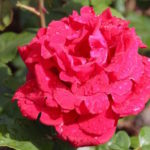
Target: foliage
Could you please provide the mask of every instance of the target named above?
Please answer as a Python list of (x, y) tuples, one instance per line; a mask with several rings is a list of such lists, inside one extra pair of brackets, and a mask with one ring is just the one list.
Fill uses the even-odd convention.
[(114, 136), (107, 144), (96, 147), (95, 150), (132, 150), (130, 149), (139, 150), (148, 150), (150, 147), (150, 127), (143, 127), (140, 132), (138, 136), (136, 136), (130, 137), (125, 131), (121, 131), (117, 132)]
[(17, 50), (17, 47), (20, 45), (22, 45), (29, 42), (33, 37), (35, 34), (28, 32), (24, 32), (20, 34), (18, 34), (11, 32), (7, 32), (0, 35), (0, 62), (5, 63), (7, 63), (15, 58)]
[(150, 22), (150, 18), (145, 16), (141, 16), (134, 13), (129, 13), (127, 17), (126, 18), (131, 21), (131, 26), (134, 27), (135, 27), (137, 34), (141, 36), (142, 40), (147, 44), (148, 48), (149, 50), (150, 48), (150, 35), (149, 37), (150, 33), (150, 26), (149, 28)]
[(4, 27), (6, 27), (11, 23), (13, 15), (12, 6), (12, 5), (9, 0), (5, 0), (4, 2), (4, 0), (0, 0), (0, 31), (4, 29), (6, 28)]

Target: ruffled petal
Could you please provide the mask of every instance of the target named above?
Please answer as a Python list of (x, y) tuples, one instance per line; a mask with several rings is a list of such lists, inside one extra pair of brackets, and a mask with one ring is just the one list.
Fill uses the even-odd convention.
[(122, 100), (122, 102), (118, 103), (115, 102), (115, 100), (114, 100), (114, 104), (112, 106), (113, 110), (122, 117), (130, 115), (135, 115), (142, 111), (144, 108), (147, 101), (149, 100), (150, 96), (150, 78), (145, 76), (145, 74), (141, 79), (141, 81), (135, 85), (132, 92), (130, 93), (132, 94), (124, 95), (124, 96)]
[(59, 137), (65, 140), (70, 142), (70, 143), (76, 147), (86, 146), (97, 145), (102, 144), (109, 140), (113, 135), (115, 131), (116, 127), (108, 129), (106, 133), (105, 133), (100, 136), (96, 136), (89, 134), (87, 134), (80, 129), (78, 124), (71, 124), (69, 125), (63, 125), (57, 126), (55, 127), (57, 132), (58, 132), (58, 137)]
[(40, 118), (40, 122), (44, 124), (49, 126), (50, 125), (58, 125), (63, 122), (61, 115), (61, 113), (60, 108), (46, 108), (42, 110)]
[(86, 96), (79, 98), (82, 100), (80, 104), (79, 105), (78, 107), (77, 105), (77, 110), (79, 114), (97, 114), (105, 112), (108, 108), (110, 104), (108, 99), (107, 95), (103, 93), (98, 93), (100, 94), (96, 94), (91, 96)]
[(130, 92), (132, 88), (132, 84), (133, 85), (131, 80), (127, 79), (128, 80), (123, 80), (117, 81), (111, 84), (110, 83), (109, 93), (113, 95), (114, 94), (118, 95), (122, 95), (126, 94)]
[(46, 105), (47, 103), (45, 102), (46, 100), (45, 94), (38, 88), (36, 83), (35, 80), (29, 80), (31, 81), (27, 81), (23, 86), (18, 89), (13, 98), (13, 100), (17, 100), (18, 104), (18, 106), (20, 109), (23, 115), (24, 116), (32, 120), (36, 120), (38, 118), (39, 114), (41, 114), (40, 119), (41, 122), (46, 125), (56, 125), (61, 123), (62, 121), (60, 110), (61, 109), (57, 107), (53, 108)]
[(64, 109), (66, 109), (71, 110), (75, 108), (75, 103), (78, 99), (69, 91), (65, 89), (60, 88), (56, 88), (54, 91), (54, 98), (60, 106)]
[(108, 109), (108, 110), (98, 115), (92, 116), (89, 115), (85, 116), (80, 116), (79, 120), (78, 121), (80, 129), (87, 133), (88, 134), (98, 135), (102, 135), (103, 133), (107, 132), (107, 130), (115, 127), (117, 123), (118, 118), (116, 114), (110, 109)]

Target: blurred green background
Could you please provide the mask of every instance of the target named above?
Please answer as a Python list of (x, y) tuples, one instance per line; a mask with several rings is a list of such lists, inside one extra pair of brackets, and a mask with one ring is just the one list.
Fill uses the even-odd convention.
[[(20, 8), (16, 6), (17, 0), (0, 0), (0, 146), (0, 150), (7, 150), (11, 148), (18, 150), (73, 150), (75, 149), (68, 144), (63, 142), (56, 139), (56, 135), (52, 127), (46, 127), (42, 125), (38, 121), (29, 121), (21, 116), (19, 111), (17, 108), (15, 103), (11, 104), (11, 98), (14, 92), (25, 80), (26, 70), (25, 66), (17, 52), (17, 47), (24, 44), (28, 43), (35, 35), (39, 27), (41, 26), (39, 17), (24, 9)], [(51, 20), (56, 20), (68, 15), (74, 10), (79, 11), (82, 6), (87, 5), (92, 5), (96, 13), (98, 14), (108, 7), (111, 7), (112, 14), (125, 19), (130, 20), (130, 25), (135, 27), (136, 31), (143, 41), (148, 47), (144, 50), (138, 50), (143, 55), (150, 56), (150, 0), (81, 0), (45, 0), (45, 6), (47, 13), (45, 14), (47, 26)], [(133, 150), (131, 149), (140, 150), (150, 150), (150, 128), (148, 127), (141, 128), (144, 126), (150, 126), (150, 106), (149, 103), (142, 113), (135, 117), (130, 117), (120, 120), (117, 129), (117, 134), (106, 144), (102, 146), (88, 148), (86, 149), (101, 150)], [(21, 4), (33, 7), (38, 9), (38, 0), (19, 0)]]

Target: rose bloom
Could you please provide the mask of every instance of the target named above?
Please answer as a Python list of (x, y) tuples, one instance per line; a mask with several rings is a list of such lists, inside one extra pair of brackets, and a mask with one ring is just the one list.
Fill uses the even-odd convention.
[(118, 118), (130, 115), (135, 115), (142, 111), (146, 103), (150, 97), (150, 59), (144, 56), (138, 55), (138, 47), (142, 48), (146, 47), (135, 33), (135, 29), (128, 27), (129, 22), (125, 20), (112, 16), (110, 9), (105, 10), (102, 14), (96, 16), (92, 8), (88, 7), (82, 7), (79, 15), (75, 10), (69, 17), (62, 18), (60, 21), (52, 21), (47, 28), (40, 28), (35, 38), (27, 45), (19, 47), (20, 54), (28, 69), (28, 72), (25, 84), (20, 87), (16, 92), (12, 100), (17, 100), (22, 115), (32, 120), (36, 120), (41, 112), (40, 122), (46, 125), (55, 127), (59, 138), (68, 141), (77, 147), (82, 146), (103, 144), (109, 140), (114, 134), (117, 124)]

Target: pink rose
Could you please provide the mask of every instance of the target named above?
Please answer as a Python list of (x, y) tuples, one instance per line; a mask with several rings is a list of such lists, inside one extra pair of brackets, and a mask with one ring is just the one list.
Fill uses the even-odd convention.
[(109, 9), (105, 10), (102, 14), (96, 16), (92, 8), (88, 7), (84, 7), (81, 9), (80, 16), (75, 10), (70, 16), (57, 21), (52, 21), (47, 28), (41, 28), (34, 39), (29, 44), (19, 48), (20, 54), (28, 69), (27, 79), (25, 84), (17, 90), (12, 100), (17, 99), (19, 108), (24, 116), (35, 121), (41, 112), (40, 122), (46, 125), (54, 126), (57, 132), (59, 137), (70, 142), (75, 146), (98, 145), (106, 142), (111, 138), (115, 131), (118, 119), (118, 118), (139, 113), (144, 107), (150, 96), (150, 59), (138, 54), (138, 48), (144, 48), (145, 46), (135, 32), (134, 28), (129, 28), (128, 26), (129, 22), (112, 16)]

